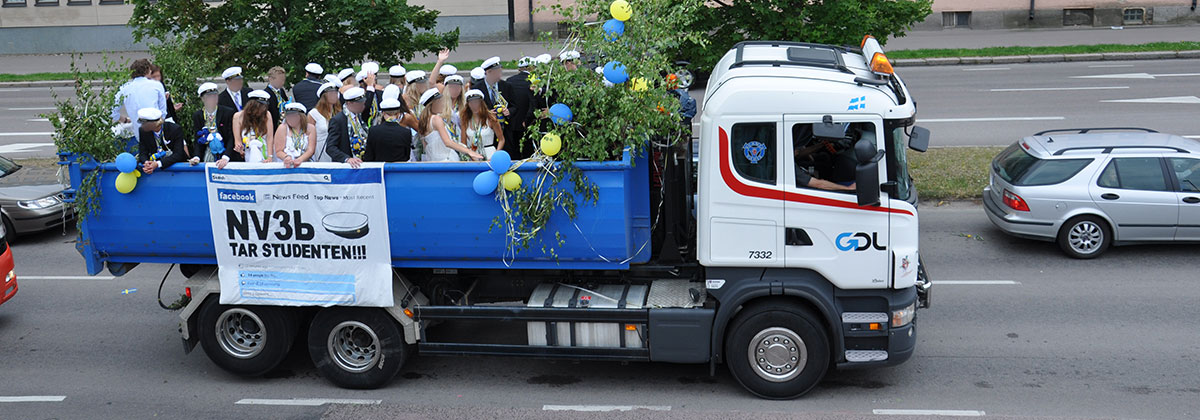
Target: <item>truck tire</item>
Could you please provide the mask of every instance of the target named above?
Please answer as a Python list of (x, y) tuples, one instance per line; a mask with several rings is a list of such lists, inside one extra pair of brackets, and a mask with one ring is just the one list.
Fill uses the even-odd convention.
[(725, 342), (725, 361), (731, 373), (744, 388), (760, 397), (770, 399), (792, 399), (802, 396), (818, 384), (825, 374), (830, 364), (829, 339), (817, 316), (797, 305), (783, 301), (770, 301), (744, 308), (731, 324)]
[(1086, 215), (1073, 218), (1064, 223), (1059, 232), (1057, 242), (1061, 250), (1072, 258), (1083, 259), (1089, 259), (1096, 258), (1108, 249), (1112, 242), (1112, 231), (1104, 220), (1096, 216)]
[(228, 372), (243, 376), (258, 376), (266, 373), (278, 366), (286, 357), (295, 337), (298, 325), (296, 316), (285, 308), (264, 306), (239, 306), (221, 305), (215, 296), (204, 304), (198, 313), (197, 330), (200, 344), (210, 359), (217, 365)]
[(398, 324), (381, 309), (367, 308), (332, 307), (323, 309), (316, 314), (309, 329), (308, 346), (312, 361), (323, 377), (340, 387), (352, 389), (374, 389), (384, 386), (392, 380), (402, 367), (411, 351)]

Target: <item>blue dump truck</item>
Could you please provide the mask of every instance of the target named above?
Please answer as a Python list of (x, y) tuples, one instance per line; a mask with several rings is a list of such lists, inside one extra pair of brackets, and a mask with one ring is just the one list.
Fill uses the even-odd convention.
[[(84, 219), (77, 245), (89, 272), (122, 275), (142, 263), (180, 264), (191, 300), (179, 313), (185, 350), (199, 345), (217, 366), (240, 375), (262, 375), (279, 365), (297, 340), (304, 340), (319, 372), (336, 386), (373, 389), (390, 383), (410, 355), (474, 355), (708, 364), (713, 374), (722, 363), (749, 392), (764, 398), (791, 399), (807, 393), (833, 368), (875, 367), (902, 364), (916, 349), (915, 312), (928, 304), (930, 284), (919, 261), (916, 194), (907, 166), (906, 150), (925, 150), (929, 131), (914, 126), (916, 110), (911, 94), (873, 39), (868, 37), (860, 49), (786, 42), (748, 42), (737, 45), (717, 64), (705, 94), (699, 139), (694, 145), (650, 146), (644, 154), (576, 165), (599, 190), (594, 204), (577, 194), (577, 215), (553, 214), (539, 238), (556, 242), (553, 251), (536, 245), (510, 251), (508, 232), (494, 223), (504, 214), (498, 199), (472, 192), (473, 179), (488, 168), (486, 163), (399, 163), (378, 167), (386, 202), (386, 231), (372, 219), (373, 234), (386, 234), (391, 263), (375, 281), (387, 285), (391, 296), (354, 295), (350, 300), (311, 304), (291, 297), (276, 304), (241, 304), (251, 283), (306, 283), (305, 270), (291, 270), (283, 280), (260, 281), (270, 275), (220, 261), (229, 247), (236, 256), (249, 251), (229, 240), (273, 235), (312, 238), (321, 228), (347, 239), (367, 234), (366, 217), (329, 222), (278, 210), (282, 198), (318, 195), (303, 185), (269, 202), (260, 186), (271, 183), (270, 176), (214, 196), (209, 184), (228, 181), (237, 174), (182, 163), (139, 179), (135, 190), (125, 195), (115, 190), (116, 165), (80, 162), (68, 155), (73, 197), (85, 176), (100, 172), (98, 210)], [(287, 252), (307, 258), (352, 257), (325, 264), (330, 267), (356, 264), (357, 248), (305, 246)], [(295, 176), (317, 182), (351, 169), (316, 166)], [(239, 294), (222, 286), (227, 273), (242, 273)], [(527, 181), (537, 176), (539, 162), (524, 162), (517, 171)], [(815, 179), (852, 187), (836, 191), (813, 188)], [(486, 326), (487, 335), (465, 334), (463, 325)], [(214, 215), (232, 220), (229, 229), (213, 229)], [(247, 213), (224, 209), (234, 203), (260, 206)], [(286, 169), (263, 165), (266, 175)], [(574, 192), (573, 184), (564, 179), (557, 185)], [(386, 303), (362, 307), (363, 298)], [(830, 150), (806, 156), (801, 150)], [(268, 219), (284, 223), (260, 227)]]

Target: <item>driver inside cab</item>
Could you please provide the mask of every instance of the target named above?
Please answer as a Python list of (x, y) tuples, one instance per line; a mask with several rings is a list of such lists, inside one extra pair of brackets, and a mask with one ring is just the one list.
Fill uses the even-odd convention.
[(857, 130), (851, 125), (846, 125), (847, 136), (841, 139), (818, 138), (814, 136), (811, 124), (795, 124), (793, 128), (793, 147), (795, 167), (796, 185), (801, 187), (843, 192), (856, 192), (856, 185), (854, 181), (856, 162), (854, 158), (852, 145), (857, 138)]

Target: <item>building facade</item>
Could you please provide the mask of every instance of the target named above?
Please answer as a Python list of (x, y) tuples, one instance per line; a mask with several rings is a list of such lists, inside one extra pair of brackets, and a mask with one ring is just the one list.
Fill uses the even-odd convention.
[[(1036, 28), (1184, 24), (1200, 22), (1195, 0), (934, 0), (933, 13), (913, 29), (919, 30), (966, 29)], [(74, 52), (124, 51), (144, 50), (145, 46), (134, 41), (127, 23), (134, 7), (123, 0), (0, 0), (0, 54), (36, 54)], [(409, 0), (410, 4), (419, 5), (439, 11), (438, 31), (460, 29), (460, 41), (481, 41), (532, 40), (538, 33), (547, 32), (562, 36), (561, 18), (545, 8), (552, 5), (569, 3), (573, 0)]]

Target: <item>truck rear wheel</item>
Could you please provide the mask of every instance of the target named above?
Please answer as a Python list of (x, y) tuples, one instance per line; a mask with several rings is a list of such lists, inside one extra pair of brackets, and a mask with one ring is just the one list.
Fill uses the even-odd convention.
[(233, 306), (220, 304), (214, 297), (199, 310), (198, 331), (199, 343), (212, 361), (226, 371), (243, 376), (257, 376), (266, 373), (280, 364), (287, 356), (297, 330), (298, 323), (295, 316), (284, 308), (260, 306)]
[(410, 350), (397, 323), (380, 309), (365, 308), (331, 307), (322, 310), (315, 316), (309, 329), (308, 346), (314, 364), (325, 378), (339, 387), (355, 389), (372, 389), (384, 386), (398, 373), (408, 356)]
[(819, 319), (808, 310), (785, 302), (769, 302), (748, 307), (739, 314), (731, 325), (725, 343), (725, 362), (733, 376), (750, 392), (760, 397), (771, 399), (791, 399), (799, 397), (811, 390), (824, 376), (831, 361), (827, 334), (820, 326)]

